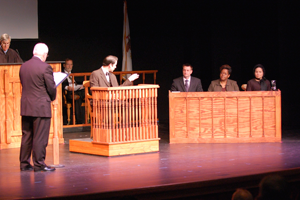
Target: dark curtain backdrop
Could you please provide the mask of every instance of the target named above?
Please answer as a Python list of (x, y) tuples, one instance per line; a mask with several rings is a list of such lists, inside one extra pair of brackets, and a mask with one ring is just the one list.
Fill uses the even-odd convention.
[[(207, 90), (211, 80), (217, 79), (219, 75), (219, 67), (223, 64), (228, 64), (234, 69), (231, 78), (237, 81), (239, 85), (243, 84), (253, 77), (253, 66), (258, 63), (263, 64), (267, 71), (266, 76), (269, 80), (276, 79), (278, 88), (282, 90), (282, 111), (283, 129), (299, 128), (300, 111), (298, 89), (299, 37), (298, 25), (300, 20), (299, 3), (285, 0), (248, 0), (243, 1), (203, 0), (199, 1), (189, 0), (127, 0), (132, 44), (133, 70), (148, 70), (155, 69), (159, 70), (156, 82), (160, 85), (158, 101), (158, 115), (161, 121), (168, 121), (168, 92), (173, 79), (182, 75), (182, 63), (191, 63), (194, 67), (193, 75), (202, 79), (204, 90)], [(32, 55), (32, 49), (36, 42), (45, 42), (50, 48), (48, 61), (63, 61), (66, 57), (74, 59), (74, 72), (90, 72), (100, 67), (102, 61), (106, 55), (113, 54), (120, 58), (117, 70), (121, 70), (122, 56), (123, 6), (123, 0), (104, 0), (94, 1), (90, 0), (82, 1), (38, 0), (39, 16), (39, 40), (12, 40), (11, 48), (18, 49), (23, 59), (28, 60)]]

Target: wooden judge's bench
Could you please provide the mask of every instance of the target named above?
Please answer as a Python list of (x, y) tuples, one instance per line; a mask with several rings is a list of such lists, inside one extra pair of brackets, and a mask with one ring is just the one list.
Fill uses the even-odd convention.
[(169, 101), (170, 143), (239, 143), (262, 142), (281, 142), (281, 91), (242, 91), (240, 92), (169, 92)]
[[(11, 64), (7, 63), (5, 64), (0, 64), (0, 107), (1, 111), (0, 118), (0, 149), (13, 148), (20, 147), (22, 135), (22, 131), (20, 111), (20, 103), (22, 88), (19, 77), (19, 71), (21, 64)], [(62, 95), (61, 84), (57, 88), (57, 93), (56, 100), (52, 104), (52, 115), (50, 131), (49, 140), (49, 144), (52, 144), (52, 140), (54, 133), (54, 129), (56, 130), (58, 135), (59, 143), (63, 143), (64, 141), (63, 137), (62, 108), (61, 103), (62, 99)], [(54, 72), (58, 72), (61, 71), (61, 62), (46, 62), (52, 66)], [(54, 128), (54, 118), (55, 118), (57, 126)], [(54, 117), (54, 113), (56, 113)]]

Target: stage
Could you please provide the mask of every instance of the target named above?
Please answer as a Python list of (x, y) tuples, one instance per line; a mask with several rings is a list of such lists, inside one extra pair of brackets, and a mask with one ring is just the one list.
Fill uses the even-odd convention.
[[(21, 172), (19, 165), (19, 148), (0, 150), (0, 199), (39, 199), (43, 198), (72, 199), (221, 199), (225, 197), (229, 199), (236, 188), (241, 187), (249, 189), (255, 198), (259, 181), (267, 174), (278, 173), (284, 176), (294, 185), (299, 184), (300, 176), (300, 130), (283, 131), (282, 143), (241, 143), (219, 144), (169, 144), (169, 133), (168, 124), (159, 124), (160, 152), (111, 157), (105, 157), (69, 152), (69, 139), (78, 138), (89, 138), (89, 132), (76, 132), (64, 131), (65, 144), (60, 145), (60, 164), (65, 165), (65, 168), (57, 168), (55, 172)], [(49, 165), (53, 164), (52, 145), (48, 145), (46, 163)]]

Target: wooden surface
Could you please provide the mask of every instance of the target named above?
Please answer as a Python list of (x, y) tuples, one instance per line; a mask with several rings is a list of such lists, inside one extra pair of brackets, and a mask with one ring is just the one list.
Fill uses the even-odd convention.
[(281, 91), (269, 91), (265, 92), (261, 91), (256, 92), (252, 91), (250, 92), (189, 92), (175, 93), (169, 92), (169, 109), (170, 131), (170, 143), (223, 143), (256, 142), (281, 142)]
[[(93, 101), (92, 122), (92, 128), (91, 128), (93, 139), (92, 143), (99, 145), (95, 148), (99, 148), (99, 155), (109, 156), (114, 155), (118, 155), (134, 153), (140, 153), (158, 151), (158, 141), (157, 106), (157, 91), (158, 85), (148, 85), (144, 84), (139, 86), (117, 87), (111, 87), (107, 88), (103, 87), (91, 87)], [(95, 145), (91, 145), (80, 148), (83, 150), (78, 149), (80, 145), (76, 145), (76, 152), (86, 153), (88, 151), (92, 153)], [(140, 144), (145, 144), (146, 141), (155, 141), (154, 147), (148, 148), (141, 148)], [(70, 143), (70, 151), (74, 150), (73, 146), (76, 143)], [(103, 153), (107, 147), (108, 153)], [(86, 148), (92, 148), (89, 150)]]
[(71, 152), (75, 152), (89, 154), (105, 156), (115, 156), (133, 154), (152, 152), (160, 151), (159, 150), (159, 139), (135, 142), (128, 142), (111, 144), (101, 143), (96, 143), (91, 141), (93, 140), (89, 139), (72, 139), (74, 140), (70, 140), (70, 150)]
[[(20, 111), (21, 85), (19, 77), (19, 71), (21, 64), (9, 64), (5, 65), (1, 64), (0, 67), (0, 76), (2, 81), (0, 83), (0, 107), (2, 111), (0, 118), (0, 149), (11, 148), (15, 148), (20, 147), (22, 132)], [(62, 120), (62, 106), (60, 102), (57, 106), (57, 114), (55, 117), (57, 121), (57, 125), (58, 139), (60, 143), (63, 143)], [(54, 72), (60, 71), (61, 67), (61, 63), (49, 63), (52, 67)], [(58, 102), (62, 101), (61, 85), (57, 87), (57, 96), (56, 98)], [(50, 132), (49, 143), (52, 144), (52, 139), (54, 130), (53, 127), (53, 121), (54, 117), (52, 117), (51, 122)], [(53, 105), (52, 107), (52, 115), (53, 113)]]

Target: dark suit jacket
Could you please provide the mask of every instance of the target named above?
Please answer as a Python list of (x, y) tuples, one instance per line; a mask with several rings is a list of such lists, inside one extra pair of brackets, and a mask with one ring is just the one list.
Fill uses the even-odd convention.
[(185, 86), (183, 81), (183, 77), (179, 77), (179, 78), (174, 79), (171, 87), (171, 91), (189, 92), (202, 92), (203, 90), (202, 86), (201, 81), (200, 79), (195, 77), (191, 77), (191, 79), (189, 89), (190, 90), (186, 91)]
[[(261, 91), (261, 87), (260, 82), (259, 82), (254, 79), (252, 79), (248, 81), (247, 84), (247, 89), (245, 90), (250, 91)], [(267, 86), (267, 91), (271, 91), (271, 86), (270, 81), (266, 79), (265, 82)]]
[[(64, 92), (66, 86), (69, 86), (69, 82), (67, 77), (62, 83), (62, 88)], [(74, 79), (74, 80), (77, 85), (77, 82), (75, 78)], [(62, 71), (63, 73), (67, 73), (63, 70)], [(72, 79), (71, 76), (70, 79)], [(71, 71), (71, 73), (72, 73), (72, 72)]]
[[(90, 86), (93, 87), (118, 87), (119, 85), (115, 75), (113, 73), (109, 73), (110, 83), (107, 81), (106, 77), (101, 68), (100, 68), (97, 70), (93, 71), (90, 77)], [(121, 85), (124, 86), (129, 86), (131, 85), (131, 81), (129, 81), (128, 79)]]
[[(208, 89), (209, 92), (216, 91), (222, 91), (222, 86), (220, 84), (220, 79), (216, 79), (218, 80), (211, 81), (211, 83)], [(226, 91), (239, 91), (239, 88), (236, 81), (228, 79), (227, 82), (226, 87)]]
[(18, 53), (12, 49), (9, 48), (6, 54), (4, 52), (0, 47), (0, 63), (21, 63), (23, 62)]
[(37, 57), (33, 56), (30, 60), (22, 64), (19, 74), (22, 86), (21, 109), (21, 116), (44, 117), (51, 117), (51, 101), (55, 100), (56, 96), (56, 88), (53, 76), (53, 70), (51, 66), (46, 63), (42, 61)]

